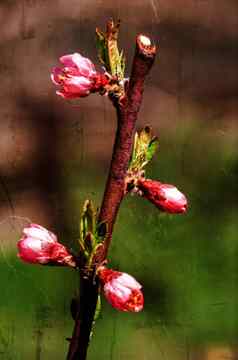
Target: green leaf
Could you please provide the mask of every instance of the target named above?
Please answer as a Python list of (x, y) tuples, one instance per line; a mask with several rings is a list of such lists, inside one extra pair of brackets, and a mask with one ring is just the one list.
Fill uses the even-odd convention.
[(125, 59), (123, 51), (119, 52), (118, 47), (118, 39), (119, 29), (120, 23), (114, 23), (112, 20), (107, 23), (107, 30), (105, 34), (100, 30), (96, 28), (96, 44), (98, 51), (98, 56), (100, 61), (106, 68), (109, 73), (113, 76), (117, 76), (120, 81), (124, 78), (125, 66)]
[(87, 232), (87, 233), (84, 239), (84, 244), (86, 249), (90, 254), (94, 248), (95, 242), (95, 240), (93, 234), (91, 232)]
[(85, 243), (85, 240), (89, 233), (91, 234), (90, 236), (95, 233), (96, 227), (96, 215), (95, 211), (93, 207), (92, 201), (88, 200), (86, 200), (84, 204), (82, 213), (80, 221), (80, 236), (81, 248), (83, 243), (86, 250), (87, 247)]
[(141, 143), (145, 145), (146, 147), (147, 145), (151, 140), (152, 138), (152, 131), (151, 127), (147, 126), (141, 131), (140, 135), (140, 139)]
[(89, 340), (91, 341), (93, 334), (94, 328), (96, 321), (99, 317), (101, 313), (101, 297), (99, 293), (98, 296), (96, 308), (94, 315), (94, 317), (92, 327), (90, 334), (90, 336)]
[(80, 251), (81, 251), (87, 260), (89, 257), (89, 253), (86, 249), (84, 241), (83, 242), (80, 238), (79, 241)]
[(151, 128), (147, 126), (139, 133), (135, 133), (134, 143), (133, 148), (132, 155), (130, 163), (129, 168), (128, 170), (134, 172), (141, 171), (148, 163), (152, 158), (156, 151), (158, 147), (158, 138), (153, 136), (152, 134), (152, 130)]
[(117, 50), (117, 57), (115, 59), (115, 75), (117, 75), (119, 79), (124, 79), (125, 67), (125, 57), (123, 51), (123, 49), (119, 55), (119, 53)]
[(98, 298), (96, 308), (94, 316), (94, 321), (95, 321), (99, 318), (101, 311), (101, 297), (99, 293)]
[(133, 150), (132, 152), (131, 163), (133, 163), (135, 161), (137, 152), (138, 152), (138, 141), (139, 137), (138, 132), (136, 132), (134, 138)]
[(96, 45), (98, 52), (98, 56), (99, 60), (105, 67), (107, 71), (110, 71), (110, 64), (108, 54), (107, 46), (107, 42), (106, 35), (101, 31), (97, 28), (96, 31)]
[(120, 55), (121, 63), (120, 61), (121, 65), (121, 76), (123, 80), (125, 76), (124, 73), (125, 75), (126, 60), (125, 56), (124, 55), (123, 50), (122, 50)]
[(158, 148), (159, 145), (159, 141), (157, 137), (153, 137), (153, 138), (150, 142), (147, 148), (146, 157), (147, 158), (147, 162), (149, 162), (153, 157)]

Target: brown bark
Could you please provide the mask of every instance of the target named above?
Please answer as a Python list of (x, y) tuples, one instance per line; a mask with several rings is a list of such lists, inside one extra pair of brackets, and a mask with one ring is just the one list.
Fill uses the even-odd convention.
[(93, 277), (86, 278), (81, 275), (80, 278), (80, 295), (79, 304), (75, 320), (74, 328), (67, 358), (67, 360), (79, 360), (86, 359), (88, 346), (93, 323), (96, 306), (97, 305), (99, 285), (97, 280), (93, 279)]

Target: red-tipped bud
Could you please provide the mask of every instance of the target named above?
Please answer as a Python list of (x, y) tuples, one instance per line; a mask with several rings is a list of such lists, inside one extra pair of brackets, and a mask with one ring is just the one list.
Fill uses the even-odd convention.
[(121, 311), (138, 312), (143, 309), (144, 301), (143, 295), (141, 291), (142, 286), (131, 276), (129, 274), (116, 271), (103, 267), (98, 271), (99, 278), (103, 286), (104, 295), (109, 303), (116, 309)]
[(188, 205), (187, 200), (183, 193), (181, 193), (174, 185), (165, 184), (155, 181), (148, 179), (139, 179), (137, 183), (138, 189), (141, 190), (143, 196), (150, 201), (155, 205), (162, 211), (170, 213), (182, 213), (186, 212)]
[(74, 99), (86, 96), (93, 92), (101, 90), (108, 82), (108, 80), (106, 76), (97, 72), (93, 63), (88, 59), (82, 56), (78, 53), (73, 54), (65, 55), (60, 58), (60, 61), (63, 65), (63, 67), (55, 67), (52, 72), (51, 76), (52, 82), (61, 87), (56, 93), (60, 96), (66, 99)]
[(59, 243), (57, 239), (56, 235), (39, 225), (35, 224), (30, 224), (29, 226), (23, 229), (23, 237), (19, 240), (17, 244), (18, 248), (18, 256), (24, 261), (29, 263), (40, 264), (45, 265), (43, 264), (59, 265), (75, 267), (76, 264), (72, 255), (67, 251), (66, 247)]

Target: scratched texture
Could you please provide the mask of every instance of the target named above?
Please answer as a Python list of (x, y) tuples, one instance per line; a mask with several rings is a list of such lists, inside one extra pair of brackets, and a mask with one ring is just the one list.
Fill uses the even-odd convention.
[(160, 138), (160, 151), (148, 171), (148, 175), (166, 182), (175, 184), (189, 196), (190, 210), (186, 216), (173, 217), (161, 215), (149, 204), (140, 199), (128, 198), (123, 204), (115, 230), (110, 256), (112, 265), (135, 276), (144, 285), (145, 311), (135, 315), (116, 313), (103, 300), (103, 312), (98, 322), (89, 353), (89, 360), (225, 360), (237, 360), (238, 244), (238, 134), (237, 130), (238, 102), (238, 4), (236, 0), (136, 0), (132, 1), (116, 0), (1, 0), (0, 5), (0, 76), (1, 80), (0, 103), (0, 317), (0, 360), (36, 360), (65, 359), (67, 348), (66, 338), (70, 336), (73, 324), (69, 315), (70, 298), (77, 287), (77, 277), (69, 270), (22, 265), (16, 257), (15, 245), (28, 218), (55, 231), (61, 240), (71, 246), (78, 233), (78, 219), (83, 200), (89, 197), (100, 204), (111, 152), (115, 127), (115, 114), (106, 98), (91, 96), (72, 106), (58, 98), (48, 76), (60, 55), (80, 51), (95, 62), (94, 27), (102, 26), (110, 16), (122, 19), (121, 42), (127, 57), (127, 75), (132, 61), (135, 34), (141, 32), (150, 35), (160, 45), (157, 60), (149, 78), (137, 127), (150, 123)]

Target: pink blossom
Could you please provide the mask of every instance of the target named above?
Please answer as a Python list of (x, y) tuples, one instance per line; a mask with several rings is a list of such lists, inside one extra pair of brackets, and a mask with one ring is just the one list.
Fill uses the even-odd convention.
[(97, 72), (93, 63), (88, 59), (82, 56), (78, 52), (73, 54), (65, 55), (59, 59), (63, 66), (64, 67), (54, 67), (51, 76), (52, 82), (61, 88), (55, 92), (60, 96), (66, 99), (73, 99), (88, 96), (92, 92), (98, 91), (109, 82), (105, 75)]
[(76, 265), (73, 256), (67, 251), (66, 247), (59, 243), (55, 234), (49, 231), (43, 227), (39, 225), (35, 224), (30, 224), (29, 226), (23, 229), (23, 237), (19, 240), (17, 244), (18, 248), (18, 256), (24, 261), (30, 263), (41, 264), (62, 265), (75, 267)]
[(112, 306), (118, 310), (123, 311), (138, 312), (143, 309), (144, 301), (143, 295), (141, 291), (142, 286), (131, 276), (129, 274), (120, 272), (105, 268), (106, 267), (101, 267), (98, 273), (101, 282), (103, 286), (104, 295), (108, 301)]
[(186, 212), (188, 205), (187, 200), (183, 193), (180, 192), (175, 186), (167, 184), (160, 183), (160, 182), (148, 179), (140, 179), (137, 184), (138, 188), (142, 191), (142, 195), (150, 201), (155, 205), (161, 210), (170, 213), (182, 213)]

